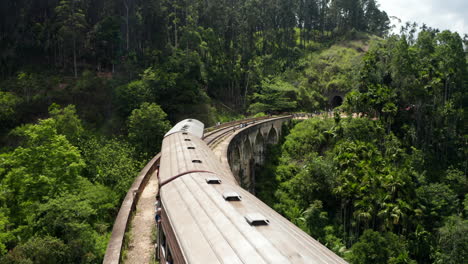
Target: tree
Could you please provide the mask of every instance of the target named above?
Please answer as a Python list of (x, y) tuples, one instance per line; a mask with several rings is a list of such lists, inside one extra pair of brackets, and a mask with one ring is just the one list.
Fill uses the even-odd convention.
[(451, 167), (446, 171), (446, 175), (444, 179), (444, 183), (451, 187), (449, 188), (452, 190), (457, 194), (460, 201), (464, 199), (464, 195), (468, 193), (468, 180), (465, 174), (461, 171), (452, 167)]
[(431, 183), (433, 184), (424, 185), (420, 187), (416, 190), (417, 196), (419, 199), (419, 205), (424, 213), (424, 220), (427, 226), (438, 227), (442, 226), (444, 217), (454, 214), (457, 210), (459, 203), (457, 196), (447, 185), (440, 183)]
[(139, 160), (136, 154), (136, 146), (133, 146), (124, 140), (116, 138), (110, 139), (95, 137), (91, 137), (84, 142), (80, 147), (82, 151), (82, 155), (87, 165), (83, 175), (93, 182), (97, 182), (114, 190), (118, 193), (120, 197), (123, 197), (140, 170), (144, 165), (144, 161), (139, 161)]
[[(107, 237), (105, 233), (109, 227), (102, 220), (110, 220), (115, 213), (111, 214), (112, 210), (116, 205), (117, 200), (111, 190), (101, 185), (93, 185), (83, 179), (79, 179), (77, 185), (77, 189), (72, 192), (66, 192), (39, 205), (37, 210), (33, 215), (30, 224), (37, 235), (60, 237), (69, 248), (67, 255), (70, 258), (69, 263), (95, 263), (103, 257), (105, 249), (101, 246), (102, 240), (106, 241)], [(102, 229), (102, 224), (106, 227)]]
[(277, 78), (269, 80), (262, 82), (261, 91), (260, 93), (255, 93), (252, 99), (253, 103), (249, 107), (248, 112), (253, 113), (253, 114), (263, 112), (272, 114), (273, 113), (278, 113), (292, 111), (296, 108), (297, 104), (296, 99), (296, 89), (291, 85)]
[(417, 263), (409, 258), (409, 253), (406, 248), (406, 242), (393, 233), (381, 233), (370, 230), (366, 230), (356, 243), (351, 248), (351, 253), (346, 258), (352, 263), (361, 264), (365, 264), (408, 263)]
[(67, 190), (71, 190), (85, 165), (78, 149), (69, 142), (65, 136), (57, 133), (56, 122), (52, 119), (45, 119), (36, 124), (24, 125), (14, 130), (14, 134), (20, 136), (23, 140), (20, 146), (11, 152), (0, 154), (1, 163), (0, 164), (0, 178), (2, 183), (5, 187), (5, 195), (8, 207), (16, 213), (11, 217), (15, 223), (22, 223), (26, 218), (29, 213), (30, 207), (34, 202), (42, 202), (47, 197), (54, 197)]
[(116, 92), (116, 97), (118, 108), (120, 112), (122, 117), (128, 117), (132, 111), (138, 107), (144, 102), (146, 102), (152, 99), (151, 91), (148, 85), (145, 81), (141, 80), (136, 80), (124, 85), (117, 87)]
[(325, 228), (328, 223), (328, 216), (327, 212), (323, 211), (323, 206), (321, 200), (316, 200), (312, 203), (311, 203), (308, 209), (303, 212), (304, 216), (307, 227), (311, 236), (320, 241), (325, 238), (325, 232), (326, 232)]
[(11, 224), (9, 221), (8, 217), (4, 214), (3, 209), (2, 207), (0, 210), (0, 259), (6, 252), (7, 254), (7, 244), (8, 244), (15, 239), (13, 234), (10, 232), (9, 227)]
[(70, 250), (69, 246), (65, 245), (62, 240), (58, 238), (50, 236), (38, 237), (37, 236), (30, 239), (25, 243), (18, 246), (14, 249), (7, 255), (0, 259), (1, 262), (7, 264), (27, 264), (31, 263), (44, 264), (65, 264), (70, 262), (68, 255)]
[(98, 71), (101, 71), (105, 66), (109, 67), (110, 64), (111, 70), (113, 73), (115, 70), (115, 65), (117, 61), (117, 56), (119, 53), (119, 47), (121, 43), (120, 25), (119, 20), (117, 16), (107, 16), (100, 21), (94, 25), (93, 30), (90, 32), (92, 41), (94, 45), (94, 51), (97, 58), (98, 67)]
[(42, 84), (38, 75), (33, 73), (21, 72), (17, 75), (17, 89), (16, 93), (21, 96), (23, 100), (27, 103), (31, 103), (32, 101), (37, 100), (37, 98), (41, 92), (41, 86)]
[(84, 133), (84, 129), (81, 121), (78, 116), (76, 112), (76, 107), (73, 105), (69, 105), (63, 108), (56, 104), (52, 104), (49, 108), (49, 113), (52, 119), (54, 119), (58, 135), (59, 134), (65, 135), (70, 142), (76, 145), (81, 137)]
[(57, 22), (59, 29), (59, 33), (62, 42), (66, 45), (70, 40), (72, 47), (74, 75), (76, 79), (78, 77), (77, 68), (77, 44), (83, 36), (83, 33), (86, 28), (86, 16), (82, 8), (82, 0), (61, 0), (59, 4), (55, 9), (57, 16), (58, 21)]
[(467, 235), (468, 229), (468, 220), (460, 218), (459, 216), (450, 216), (445, 222), (444, 226), (438, 230), (439, 235), (439, 239), (438, 244), (441, 250), (436, 253), (436, 259), (435, 263), (443, 263), (452, 264), (461, 263), (465, 262), (468, 257), (468, 239)]
[(7, 127), (9, 126), (5, 124), (11, 124), (16, 119), (14, 118), (18, 116), (17, 113), (17, 108), (19, 104), (20, 104), (22, 100), (19, 97), (14, 94), (10, 92), (4, 92), (0, 91), (0, 122), (6, 126), (4, 128), (2, 125), (2, 129), (9, 128)]
[(161, 108), (159, 105), (152, 103), (142, 103), (140, 107), (132, 111), (132, 112), (128, 119), (128, 136), (130, 141), (136, 145), (138, 150), (143, 153), (150, 156), (155, 154), (159, 151), (164, 134), (170, 129), (170, 124), (166, 119), (167, 115)]
[(365, 29), (369, 32), (375, 34), (379, 36), (385, 36), (388, 32), (390, 28), (390, 21), (386, 12), (379, 10), (377, 2), (374, 0), (365, 0), (364, 3), (364, 7), (365, 13), (364, 11)]

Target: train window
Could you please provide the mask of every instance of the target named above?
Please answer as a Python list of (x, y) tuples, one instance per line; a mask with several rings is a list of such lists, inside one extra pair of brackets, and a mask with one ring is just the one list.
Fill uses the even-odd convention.
[(200, 160), (192, 160), (192, 163), (202, 163), (202, 161)]
[(269, 220), (265, 218), (262, 214), (256, 213), (252, 213), (247, 215), (246, 214), (245, 218), (249, 224), (253, 226), (267, 225), (271, 222)]
[(187, 149), (195, 149), (195, 147), (187, 147)]
[(235, 192), (227, 192), (223, 193), (223, 198), (227, 201), (241, 201), (242, 197), (237, 193)]
[(209, 184), (221, 184), (221, 180), (219, 178), (215, 177), (209, 177), (211, 178), (206, 178), (206, 182)]
[(185, 141), (190, 141), (192, 140), (187, 138), (185, 139), (183, 140)]

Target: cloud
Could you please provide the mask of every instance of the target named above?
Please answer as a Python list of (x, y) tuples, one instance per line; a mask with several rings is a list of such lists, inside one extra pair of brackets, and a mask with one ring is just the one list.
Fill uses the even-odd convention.
[[(443, 1), (439, 0), (380, 0), (379, 3), (382, 9), (386, 11), (388, 15), (398, 17), (404, 23), (408, 21), (411, 22), (416, 22), (420, 25), (425, 24), (428, 26), (442, 30), (448, 29), (452, 31), (457, 31), (460, 35), (468, 34), (468, 1), (464, 0), (447, 0)], [(399, 31), (399, 25), (397, 25), (396, 31)]]

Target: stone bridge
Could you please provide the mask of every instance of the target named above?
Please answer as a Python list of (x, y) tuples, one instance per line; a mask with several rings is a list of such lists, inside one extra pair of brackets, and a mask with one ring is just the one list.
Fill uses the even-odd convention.
[(286, 116), (271, 120), (264, 121), (244, 128), (241, 128), (232, 135), (230, 140), (226, 140), (228, 143), (225, 156), (232, 172), (241, 187), (254, 193), (255, 185), (255, 167), (258, 166), (263, 165), (265, 161), (265, 154), (268, 145), (279, 143), (278, 142), (282, 132), (283, 125), (288, 124), (294, 116)]

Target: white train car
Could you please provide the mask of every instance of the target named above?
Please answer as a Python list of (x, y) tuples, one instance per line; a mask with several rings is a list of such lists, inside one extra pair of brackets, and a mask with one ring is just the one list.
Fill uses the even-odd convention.
[(240, 186), (233, 177), (220, 163), (217, 158), (203, 140), (203, 123), (193, 119), (188, 119), (179, 123), (165, 135), (162, 146), (159, 175), (160, 189), (157, 205), (158, 238), (157, 257), (161, 263), (250, 263), (254, 264), (267, 263), (346, 263), (344, 260), (304, 232)]

